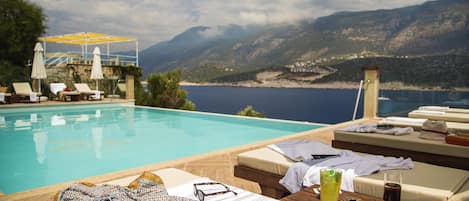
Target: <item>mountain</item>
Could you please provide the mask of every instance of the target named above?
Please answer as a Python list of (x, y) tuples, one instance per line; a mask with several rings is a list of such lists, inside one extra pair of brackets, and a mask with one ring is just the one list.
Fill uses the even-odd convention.
[(205, 73), (210, 68), (216, 69), (224, 75), (258, 70), (264, 68), (280, 67), (299, 61), (314, 61), (321, 58), (347, 58), (359, 55), (372, 56), (426, 56), (452, 54), (463, 55), (469, 55), (469, 0), (442, 0), (426, 2), (420, 5), (394, 9), (354, 12), (342, 12), (312, 20), (291, 24), (256, 26), (243, 27), (234, 25), (215, 27), (194, 27), (180, 34), (168, 41), (160, 43), (143, 50), (140, 54), (144, 74), (180, 67), (189, 71), (201, 71), (196, 68), (203, 68)]

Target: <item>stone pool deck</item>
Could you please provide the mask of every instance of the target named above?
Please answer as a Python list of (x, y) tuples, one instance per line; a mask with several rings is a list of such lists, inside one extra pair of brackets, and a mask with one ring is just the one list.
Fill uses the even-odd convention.
[(144, 166), (92, 177), (86, 178), (80, 180), (63, 183), (12, 194), (0, 196), (0, 200), (24, 200), (28, 201), (39, 200), (52, 200), (58, 191), (65, 188), (71, 184), (80, 181), (86, 181), (94, 183), (98, 183), (134, 175), (138, 175), (144, 171), (151, 171), (171, 167), (178, 168), (199, 176), (208, 177), (212, 179), (245, 189), (253, 192), (260, 193), (260, 188), (257, 183), (234, 177), (234, 166), (237, 162), (237, 156), (239, 153), (265, 146), (274, 143), (291, 139), (313, 139), (322, 141), (330, 145), (333, 138), (333, 132), (335, 129), (356, 123), (374, 121), (370, 120), (361, 119), (353, 121), (327, 126), (321, 128), (303, 132), (296, 134), (236, 147), (208, 153), (169, 161), (152, 164)]
[(50, 106), (63, 105), (73, 105), (94, 104), (99, 104), (120, 103), (129, 103), (133, 104), (135, 100), (131, 99), (132, 100), (124, 99), (118, 99), (104, 98), (103, 100), (95, 101), (79, 100), (81, 101), (71, 101), (67, 102), (63, 101), (59, 101), (51, 100), (43, 102), (37, 103), (20, 103), (4, 104), (0, 104), (0, 109), (5, 108), (11, 108), (32, 107)]

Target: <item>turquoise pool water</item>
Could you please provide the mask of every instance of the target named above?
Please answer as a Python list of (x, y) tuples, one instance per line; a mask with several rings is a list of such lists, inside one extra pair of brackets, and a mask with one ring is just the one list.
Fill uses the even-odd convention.
[(8, 110), (0, 108), (0, 191), (8, 194), (34, 188), (67, 181), (174, 159), (283, 136), (320, 127), (321, 125), (267, 120), (259, 120), (226, 116), (145, 108), (129, 106), (102, 105), (95, 106), (42, 107)]

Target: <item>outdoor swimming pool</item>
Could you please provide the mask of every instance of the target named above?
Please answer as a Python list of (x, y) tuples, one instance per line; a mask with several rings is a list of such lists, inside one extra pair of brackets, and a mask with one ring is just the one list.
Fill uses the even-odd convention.
[(0, 109), (0, 191), (7, 194), (67, 181), (111, 172), (208, 152), (278, 137), (322, 127), (316, 124), (244, 118), (222, 115), (207, 114), (129, 106), (113, 105), (39, 107), (18, 109)]

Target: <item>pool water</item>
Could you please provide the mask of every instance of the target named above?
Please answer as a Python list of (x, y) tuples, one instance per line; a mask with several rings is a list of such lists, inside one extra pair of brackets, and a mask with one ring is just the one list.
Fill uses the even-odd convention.
[(0, 191), (7, 194), (34, 188), (67, 181), (155, 163), (264, 140), (322, 127), (316, 124), (256, 119), (197, 113), (129, 106), (110, 105), (104, 106), (39, 107), (26, 109), (0, 110)]

